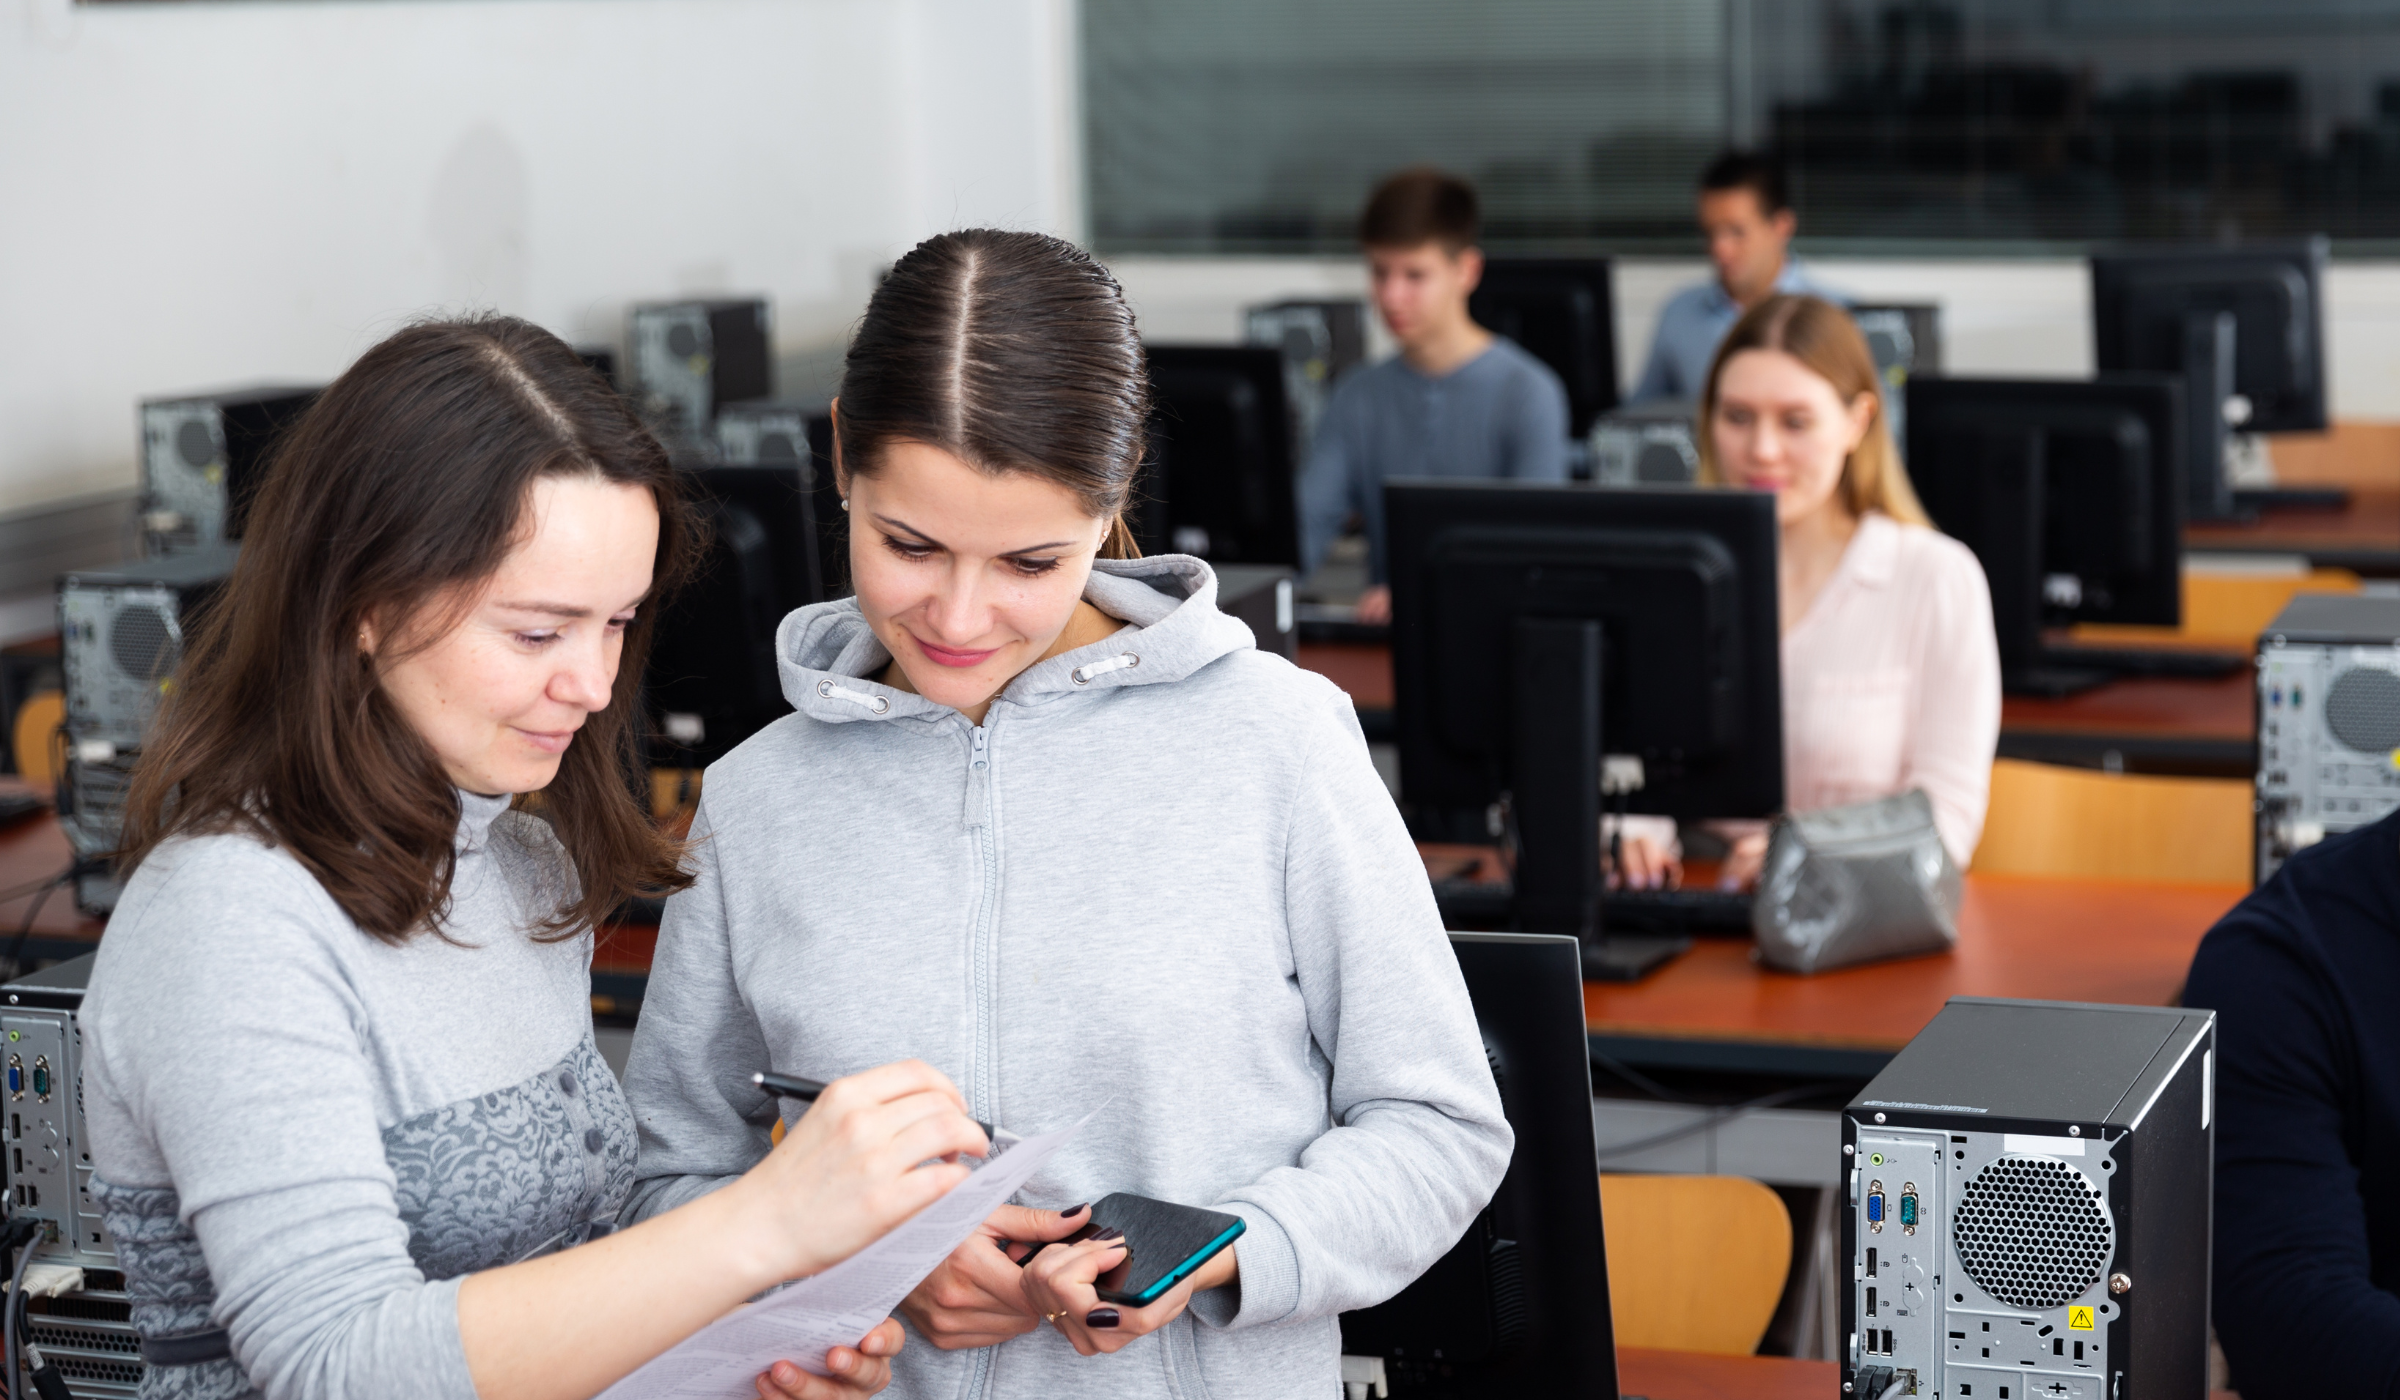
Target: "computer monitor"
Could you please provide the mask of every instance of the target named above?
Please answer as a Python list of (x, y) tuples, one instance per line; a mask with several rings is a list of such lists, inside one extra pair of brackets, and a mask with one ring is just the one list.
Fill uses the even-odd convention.
[(1914, 378), (1909, 384), (1908, 473), (1934, 524), (1975, 551), (1989, 585), (2005, 687), (2020, 693), (2062, 696), (2125, 673), (2212, 675), (2225, 670), (2226, 657), (2065, 647), (2048, 642), (2045, 630), (2085, 622), (2174, 626), (2180, 621), (2184, 384), (2171, 376), (2124, 375), (2085, 381)]
[(2186, 381), (2187, 514), (2194, 519), (2230, 518), (2241, 509), (2224, 467), (2227, 434), (2325, 430), (2327, 421), (2322, 283), (2328, 245), (2323, 237), (2235, 246), (2148, 250), (2096, 256), (2091, 263), (2096, 362), (2100, 373), (2170, 373)]
[(1152, 345), (1145, 347), (1154, 407), (1149, 429), (1150, 457), (1137, 486), (1131, 515), (1135, 537), (1145, 553), (1186, 553), (1219, 563), (1298, 566), (1299, 547), (1291, 414), (1280, 349), (1220, 346)]
[(1392, 1400), (1494, 1400), (1541, 1396), (1616, 1399), (1618, 1391), (1592, 1113), (1592, 1091), (1577, 945), (1561, 936), (1452, 933), (1453, 942), (1516, 1144), (1498, 1191), (1457, 1245), (1415, 1282), (1384, 1304), (1341, 1315), (1344, 1357), (1380, 1360)]
[(775, 630), (788, 612), (823, 599), (813, 512), (802, 465), (701, 465), (681, 470), (711, 537), (693, 577), (669, 603), (655, 630), (644, 680), (645, 699), (654, 724), (653, 763), (697, 767), (713, 762), (791, 708), (783, 696), (774, 650)]
[(1556, 372), (1566, 388), (1570, 409), (1569, 436), (1579, 442), (1589, 433), (1598, 417), (1618, 404), (1618, 379), (1609, 260), (1604, 258), (1490, 258), (1469, 303), (1469, 314), (1478, 324), (1517, 343)]
[(1513, 920), (1525, 931), (1580, 934), (1611, 976), (1628, 940), (1600, 941), (1599, 807), (1604, 787), (1620, 808), (1693, 819), (1772, 816), (1784, 805), (1775, 501), (1768, 493), (1692, 488), (1605, 489), (1508, 482), (1408, 480), (1385, 485), (1394, 617), (1392, 636), (1403, 799), (1418, 809), (1482, 809), (1504, 801), (1517, 835)]

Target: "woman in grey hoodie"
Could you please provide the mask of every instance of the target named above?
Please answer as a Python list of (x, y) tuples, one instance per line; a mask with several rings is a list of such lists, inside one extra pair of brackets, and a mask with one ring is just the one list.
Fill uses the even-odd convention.
[[(1449, 1249), (1497, 1187), (1512, 1145), (1464, 988), (1412, 843), (1371, 765), (1348, 698), (1323, 680), (1256, 650), (1245, 626), (1218, 610), (1210, 568), (1184, 555), (1137, 559), (1121, 516), (1144, 446), (1147, 380), (1132, 318), (1110, 274), (1072, 246), (1038, 235), (973, 231), (932, 238), (901, 260), (875, 294), (850, 352), (836, 421), (856, 597), (792, 613), (776, 638), (791, 714), (709, 769), (695, 826), (696, 883), (670, 901), (626, 1084), (643, 1135), (634, 1211), (664, 1211), (706, 1193), (765, 1153), (778, 1111), (748, 1080), (762, 1066), (823, 1078), (908, 1055), (952, 1074), (978, 1115), (1024, 1132), (1100, 1113), (1025, 1189), (1035, 1209), (1006, 1208), (911, 1296), (902, 1311), (922, 1340), (894, 1360), (893, 1394), (910, 1397), (1321, 1397), (1338, 1393), (1338, 1314), (1390, 1297)], [(1120, 1240), (1048, 1249), (1021, 1271), (1008, 1241), (1057, 1238), (1079, 1224), (1080, 1203), (1119, 1190), (1240, 1215), (1247, 1233), (1185, 1285), (1146, 1309), (1099, 1307), (1091, 1280), (1124, 1256)]]

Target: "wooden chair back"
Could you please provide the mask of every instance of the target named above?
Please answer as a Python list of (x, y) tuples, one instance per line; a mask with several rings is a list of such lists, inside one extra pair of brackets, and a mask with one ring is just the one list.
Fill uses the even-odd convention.
[(1976, 873), (2178, 882), (2247, 883), (2253, 874), (2253, 785), (2244, 781), (2120, 774), (2003, 759), (1994, 762), (1987, 820), (1972, 864)]
[(1618, 1346), (1737, 1355), (1754, 1354), (1783, 1293), (1792, 1258), (1792, 1221), (1780, 1196), (1752, 1179), (1726, 1176), (1603, 1174), (1599, 1178), (1615, 1339)]

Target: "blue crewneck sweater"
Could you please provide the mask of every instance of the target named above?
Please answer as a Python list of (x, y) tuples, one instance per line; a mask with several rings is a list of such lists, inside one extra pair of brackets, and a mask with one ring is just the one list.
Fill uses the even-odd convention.
[(2214, 1321), (2243, 1400), (2309, 1396), (2400, 1396), (2400, 813), (2302, 852), (2210, 930), (2196, 957), (2183, 1000), (2219, 1012)]

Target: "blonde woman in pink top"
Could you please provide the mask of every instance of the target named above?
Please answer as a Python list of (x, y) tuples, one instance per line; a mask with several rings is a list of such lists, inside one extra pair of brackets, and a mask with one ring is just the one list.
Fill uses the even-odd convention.
[[(1986, 578), (1968, 548), (1934, 529), (1908, 482), (1882, 414), (1876, 371), (1864, 339), (1846, 312), (1815, 297), (1779, 295), (1756, 305), (1734, 326), (1718, 350), (1700, 408), (1702, 480), (1777, 495), (1787, 804), (1808, 811), (1924, 789), (1946, 848), (1962, 869), (1970, 862), (1983, 825), (2000, 716), (2000, 670)], [(1627, 825), (1621, 878), (1637, 887), (1671, 883), (1681, 876), (1671, 825)], [(1722, 883), (1743, 888), (1756, 880), (1767, 842), (1760, 823), (1724, 823), (1718, 828), (1732, 840)]]

